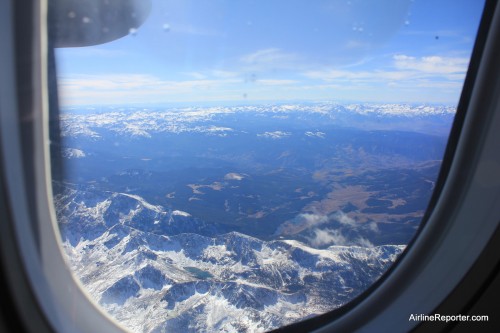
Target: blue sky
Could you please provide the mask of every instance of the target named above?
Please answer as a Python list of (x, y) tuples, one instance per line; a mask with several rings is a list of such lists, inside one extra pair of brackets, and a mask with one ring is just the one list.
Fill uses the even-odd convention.
[(112, 42), (95, 46), (57, 49), (60, 100), (63, 106), (94, 104), (149, 104), (186, 102), (196, 104), (212, 102), (239, 103), (301, 101), (322, 101), (440, 103), (455, 105), (458, 101), (483, 6), (483, 1), (467, 0), (426, 1), (422, 0), (333, 1), (319, 0), (218, 0), (206, 1), (184, 0), (153, 0), (152, 13), (141, 27), (131, 27), (129, 35)]

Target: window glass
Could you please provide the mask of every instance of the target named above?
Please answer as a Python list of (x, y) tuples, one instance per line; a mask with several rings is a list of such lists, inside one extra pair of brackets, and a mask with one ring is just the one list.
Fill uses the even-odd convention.
[(388, 269), (415, 234), (432, 194), (467, 69), (483, 5), (481, 1), (239, 1), (51, 1), (51, 43), (55, 48), (59, 101), (62, 172), (53, 178), (54, 200), (64, 250), (69, 266), (96, 303), (134, 332), (253, 332), (270, 330), (337, 309), (364, 291)]

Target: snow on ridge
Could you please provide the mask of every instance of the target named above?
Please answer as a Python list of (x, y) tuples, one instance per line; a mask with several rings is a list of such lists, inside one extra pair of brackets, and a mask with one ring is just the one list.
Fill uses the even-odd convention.
[(306, 134), (304, 135), (311, 137), (325, 138), (326, 133), (319, 131), (314, 132), (310, 131), (308, 131), (304, 133)]
[[(223, 117), (239, 114), (252, 113), (256, 114), (286, 117), (301, 113), (313, 114), (335, 118), (343, 115), (356, 114), (364, 116), (411, 117), (420, 116), (453, 115), (456, 111), (456, 107), (444, 105), (429, 105), (425, 104), (415, 105), (410, 104), (372, 103), (343, 104), (328, 102), (320, 103), (288, 104), (206, 107), (197, 107), (144, 110), (140, 108), (131, 108), (127, 111), (117, 111), (113, 108), (101, 110), (97, 113), (77, 114), (70, 111), (61, 115), (61, 130), (62, 136), (85, 136), (100, 139), (98, 131), (102, 129), (137, 137), (149, 137), (156, 133), (189, 133), (193, 132), (204, 133), (208, 135), (225, 136), (236, 130), (226, 126), (216, 125), (215, 122)], [(283, 138), (291, 134), (285, 132), (276, 131), (262, 133), (258, 136), (276, 139)], [(321, 132), (311, 132), (307, 135), (314, 134), (321, 138)]]
[(135, 124), (125, 123), (125, 131), (135, 136), (140, 136), (150, 138), (151, 136), (151, 134), (142, 128), (139, 124)]
[[(266, 331), (304, 318), (309, 315), (326, 312), (343, 304), (358, 293), (359, 284), (368, 283), (380, 275), (379, 271), (397, 255), (399, 251), (378, 251), (377, 247), (369, 248), (341, 246), (318, 250), (297, 241), (287, 240), (264, 241), (235, 231), (211, 237), (193, 233), (184, 233), (168, 236), (164, 236), (122, 225), (116, 225), (104, 231), (98, 238), (84, 240), (74, 247), (68, 242), (63, 243), (71, 265), (93, 298), (130, 329), (140, 332), (150, 332), (158, 328), (169, 328), (171, 323), (177, 329), (187, 329), (184, 323), (176, 318), (189, 318), (190, 323), (196, 322), (200, 331), (217, 332), (224, 325), (236, 323), (237, 330), (243, 332)], [(122, 193), (115, 193), (138, 200), (145, 208), (157, 211), (162, 206), (153, 206), (137, 195)], [(182, 211), (171, 211), (171, 215), (188, 214)], [(108, 199), (100, 210), (110, 204)], [(341, 286), (336, 289), (328, 286)]]
[(232, 172), (231, 173), (227, 173), (224, 177), (225, 180), (235, 180), (239, 181), (244, 179), (245, 177), (244, 175)]
[(160, 213), (163, 211), (163, 207), (160, 205), (153, 205), (149, 203), (144, 199), (141, 197), (137, 195), (124, 193), (117, 193), (117, 194), (129, 197), (138, 201), (146, 208), (150, 210), (157, 212), (155, 213)]
[(86, 155), (84, 151), (80, 149), (72, 148), (63, 148), (62, 151), (63, 158), (64, 157), (69, 159), (74, 158), (81, 158), (86, 157)]
[(278, 131), (275, 131), (271, 132), (266, 132), (258, 134), (256, 135), (259, 137), (263, 137), (273, 139), (282, 139), (290, 136), (291, 134), (290, 132)]
[(183, 211), (177, 210), (173, 210), (175, 211), (172, 211), (171, 215), (176, 216), (180, 216), (189, 217), (192, 215), (188, 213)]
[(376, 114), (390, 116), (412, 116), (427, 115), (450, 114), (456, 114), (456, 107), (448, 106), (415, 105), (403, 104), (367, 104), (354, 104), (344, 105), (345, 109), (351, 112), (367, 115), (370, 114)]

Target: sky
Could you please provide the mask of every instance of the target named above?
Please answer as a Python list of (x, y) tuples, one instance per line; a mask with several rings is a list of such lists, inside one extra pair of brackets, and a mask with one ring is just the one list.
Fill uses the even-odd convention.
[[(151, 12), (142, 26), (129, 28), (125, 37), (100, 45), (56, 49), (60, 102), (62, 106), (125, 104), (141, 105), (179, 103), (198, 105), (215, 102), (241, 104), (298, 101), (332, 101), (398, 103), (435, 103), (457, 105), (484, 3), (476, 0), (368, 0), (362, 1), (308, 0), (152, 0)], [(70, 10), (67, 16), (86, 24), (101, 24)]]

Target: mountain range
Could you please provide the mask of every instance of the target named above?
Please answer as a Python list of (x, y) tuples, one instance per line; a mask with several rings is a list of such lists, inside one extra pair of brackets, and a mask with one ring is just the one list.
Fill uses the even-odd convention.
[(348, 246), (333, 246), (319, 250), (293, 240), (264, 241), (236, 232), (228, 232), (193, 218), (186, 212), (168, 210), (148, 203), (143, 198), (122, 193), (101, 193), (95, 190), (67, 184), (54, 184), (58, 189), (55, 202), (64, 248), (68, 256), (70, 266), (92, 298), (126, 327), (137, 332), (253, 332), (270, 330), (305, 318), (332, 310), (344, 304), (370, 286), (395, 260), (404, 249), (404, 245), (387, 245), (372, 247)]
[(200, 106), (196, 107), (164, 106), (102, 106), (65, 109), (61, 116), (61, 156), (64, 174), (53, 175), (54, 200), (63, 247), (70, 267), (92, 300), (130, 330), (136, 332), (263, 332), (328, 312), (347, 303), (363, 292), (386, 272), (415, 234), (434, 188), (455, 108), (441, 105), (375, 104), (344, 104), (320, 102), (237, 106)]

